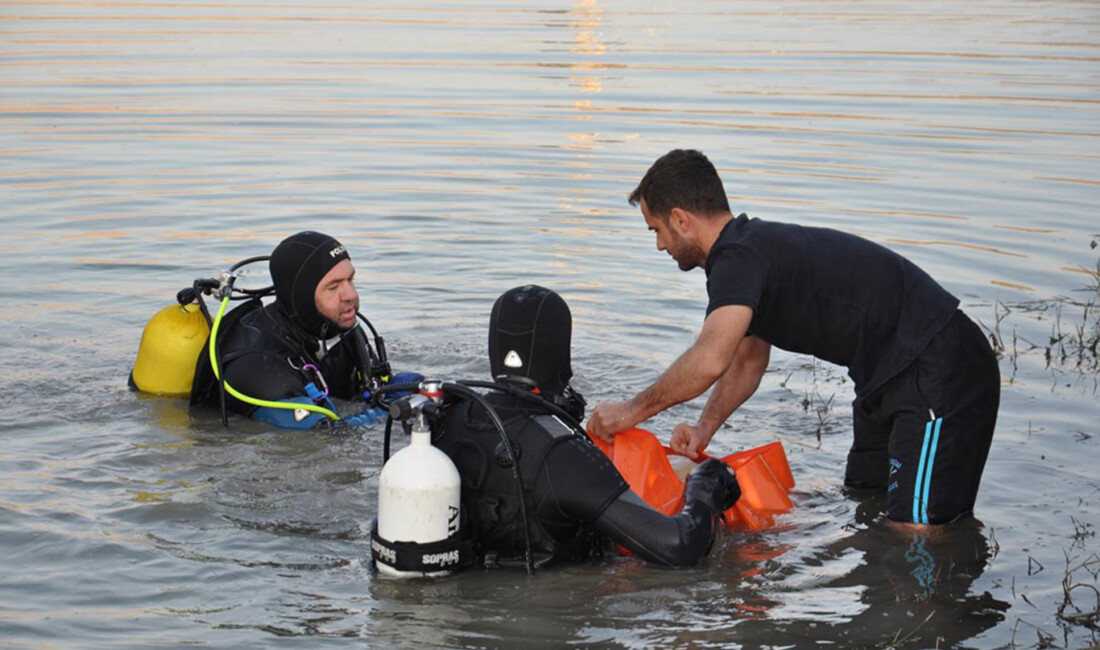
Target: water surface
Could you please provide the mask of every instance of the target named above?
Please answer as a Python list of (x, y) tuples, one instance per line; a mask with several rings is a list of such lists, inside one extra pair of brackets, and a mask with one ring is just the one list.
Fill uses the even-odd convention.
[[(511, 647), (536, 644), (621, 647), (1021, 647), (1096, 644), (1096, 629), (1058, 617), (1066, 585), (1097, 585), (1097, 362), (1071, 346), (1098, 322), (1083, 306), (1097, 261), (1100, 116), (1100, 2), (610, 2), (405, 3), (0, 1), (0, 297), (7, 406), (0, 415), (0, 639), (19, 647), (203, 644), (213, 646), (328, 645), (350, 637), (375, 647)], [(215, 414), (189, 414), (184, 402), (135, 396), (125, 386), (143, 324), (182, 288), (307, 227), (332, 233), (349, 246), (358, 268), (365, 311), (384, 334), (396, 365), (448, 378), (486, 378), (485, 329), (492, 300), (509, 287), (533, 281), (557, 289), (573, 308), (575, 383), (593, 402), (621, 398), (648, 384), (698, 333), (706, 303), (702, 273), (681, 274), (654, 242), (626, 197), (654, 158), (675, 147), (700, 147), (719, 167), (735, 209), (761, 218), (828, 226), (863, 235), (908, 256), (942, 282), (1003, 346), (1003, 409), (977, 505), (978, 520), (934, 538), (892, 536), (876, 517), (879, 503), (842, 492), (840, 471), (850, 440), (851, 386), (841, 369), (777, 352), (759, 391), (712, 443), (718, 452), (783, 440), (797, 480), (796, 507), (773, 531), (724, 534), (704, 567), (664, 572), (627, 559), (526, 574), (475, 571), (429, 584), (375, 579), (363, 563), (381, 456), (380, 429), (343, 437), (280, 432), (246, 421), (224, 430)], [(656, 417), (648, 427), (663, 433), (700, 412), (701, 399)], [(1096, 608), (1085, 586), (1072, 592), (1081, 609)]]

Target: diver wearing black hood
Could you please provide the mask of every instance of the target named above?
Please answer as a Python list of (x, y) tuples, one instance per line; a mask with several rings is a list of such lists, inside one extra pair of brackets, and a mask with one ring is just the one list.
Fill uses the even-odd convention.
[[(534, 284), (508, 290), (495, 302), (490, 319), (489, 350), (491, 371), (497, 383), (535, 392), (551, 406), (493, 390), (486, 398), (503, 422), (516, 458), (524, 490), (520, 496), (501, 438), (482, 405), (464, 398), (447, 401), (443, 420), (436, 427), (433, 443), (453, 460), (462, 478), (463, 530), (473, 544), (475, 554), (485, 566), (523, 566), (528, 539), (536, 567), (558, 560), (579, 560), (598, 556), (610, 539), (649, 562), (664, 566), (693, 566), (710, 551), (717, 517), (741, 495), (733, 471), (716, 459), (700, 465), (688, 479), (683, 510), (675, 516), (661, 515), (633, 492), (608, 458), (581, 433), (585, 401), (569, 384), (572, 374), (570, 361), (571, 317), (568, 306), (557, 293)], [(526, 517), (519, 503), (525, 499)]]
[[(271, 253), (269, 266), (277, 300), (265, 306), (256, 297), (235, 309), (223, 318), (217, 343), (223, 377), (230, 386), (256, 401), (312, 404), (330, 398), (361, 400), (376, 374), (390, 374), (368, 343), (356, 316), (360, 302), (353, 283), (355, 271), (346, 247), (330, 236), (306, 230), (284, 239)], [(276, 408), (248, 403), (226, 394), (226, 407), (231, 411), (287, 428), (306, 429), (325, 419), (325, 415), (298, 409)], [(199, 357), (191, 398), (192, 405), (218, 403), (219, 384), (211, 371), (208, 354)], [(317, 389), (310, 395), (309, 383)]]

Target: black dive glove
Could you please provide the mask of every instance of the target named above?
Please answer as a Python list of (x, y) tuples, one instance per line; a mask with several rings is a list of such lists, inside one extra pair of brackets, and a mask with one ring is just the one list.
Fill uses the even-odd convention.
[(734, 505), (741, 496), (741, 491), (735, 475), (731, 468), (719, 460), (715, 459), (709, 459), (694, 469), (688, 478), (686, 486), (685, 497), (685, 503), (701, 502), (711, 509), (714, 514), (718, 515)]

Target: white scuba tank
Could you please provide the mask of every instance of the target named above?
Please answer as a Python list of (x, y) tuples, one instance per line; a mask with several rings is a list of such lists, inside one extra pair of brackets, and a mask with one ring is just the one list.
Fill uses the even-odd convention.
[[(412, 432), (410, 444), (396, 453), (385, 463), (379, 478), (377, 521), (377, 540), (372, 540), (372, 556), (379, 571), (388, 575), (400, 577), (440, 576), (459, 566), (458, 546), (441, 548), (439, 544), (452, 537), (457, 542), (459, 526), (461, 479), (458, 471), (449, 457), (431, 444), (431, 432), (421, 420)], [(422, 570), (400, 570), (394, 565), (406, 565), (397, 556), (414, 556)], [(433, 545), (421, 549), (416, 545)]]

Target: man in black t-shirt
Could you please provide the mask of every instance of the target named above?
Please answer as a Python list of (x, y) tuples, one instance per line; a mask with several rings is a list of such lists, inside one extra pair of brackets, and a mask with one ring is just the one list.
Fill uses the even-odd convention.
[(605, 440), (671, 406), (693, 398), (715, 385), (698, 423), (677, 425), (670, 442), (673, 448), (695, 458), (730, 414), (755, 392), (769, 361), (771, 346), (806, 354), (846, 367), (855, 385), (854, 443), (849, 454), (845, 482), (853, 488), (887, 488), (887, 514), (893, 520), (923, 524), (946, 523), (971, 512), (994, 429), (999, 402), (999, 370), (993, 351), (977, 326), (958, 310), (959, 301), (908, 260), (878, 244), (835, 230), (769, 222), (731, 213), (722, 183), (710, 161), (699, 151), (674, 150), (654, 162), (630, 197), (657, 238), (657, 249), (667, 251), (684, 271), (705, 267), (709, 302), (703, 328), (697, 341), (651, 386), (628, 401), (597, 405), (588, 423), (588, 432)]

